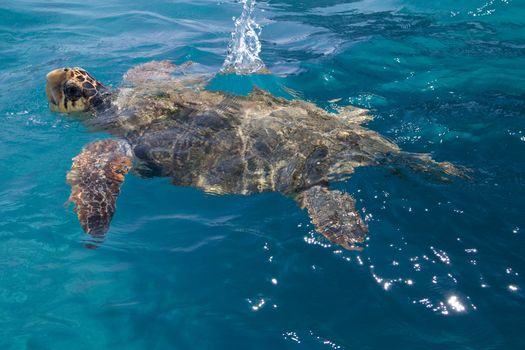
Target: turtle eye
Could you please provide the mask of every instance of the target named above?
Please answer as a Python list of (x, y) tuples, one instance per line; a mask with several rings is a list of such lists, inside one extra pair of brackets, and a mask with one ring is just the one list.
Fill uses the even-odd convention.
[(80, 88), (76, 85), (71, 83), (66, 83), (63, 90), (64, 90), (64, 93), (69, 99), (74, 100), (78, 99), (82, 96), (82, 92)]

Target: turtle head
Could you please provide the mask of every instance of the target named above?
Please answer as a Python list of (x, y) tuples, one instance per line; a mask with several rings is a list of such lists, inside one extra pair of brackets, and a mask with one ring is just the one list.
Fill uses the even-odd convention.
[(84, 112), (93, 109), (100, 109), (104, 104), (106, 88), (85, 70), (81, 68), (76, 67), (74, 68), (62, 68), (51, 71), (47, 74), (46, 93), (51, 111), (57, 112), (70, 113), (77, 112)]

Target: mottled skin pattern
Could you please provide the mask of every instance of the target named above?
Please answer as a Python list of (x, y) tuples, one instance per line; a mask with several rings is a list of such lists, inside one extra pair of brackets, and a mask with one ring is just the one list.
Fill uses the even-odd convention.
[[(309, 214), (316, 229), (327, 237), (331, 242), (339, 245), (347, 249), (351, 250), (356, 248), (354, 244), (361, 242), (367, 234), (367, 227), (355, 209), (355, 200), (349, 195), (339, 191), (329, 190), (325, 187), (319, 186), (314, 186), (302, 192), (299, 196), (299, 202), (302, 208), (307, 208)], [(345, 233), (353, 232), (352, 237)]]
[[(360, 125), (371, 118), (366, 110), (350, 107), (342, 109), (336, 114), (328, 112), (308, 102), (279, 98), (256, 88), (246, 97), (204, 90), (205, 76), (191, 71), (191, 64), (176, 66), (166, 61), (148, 63), (131, 69), (125, 76), (123, 86), (111, 95), (101, 88), (98, 96), (105, 96), (102, 102), (95, 104), (89, 102), (90, 95), (82, 91), (74, 106), (67, 103), (58, 108), (60, 100), (48, 96), (52, 109), (64, 112), (77, 111), (80, 103), (94, 114), (86, 123), (93, 128), (107, 131), (120, 139), (99, 141), (87, 146), (75, 160), (67, 181), (72, 185), (71, 200), (75, 203), (80, 222), (86, 232), (100, 234), (106, 233), (114, 212), (116, 197), (133, 156), (135, 173), (145, 177), (159, 176), (171, 178), (174, 184), (184, 186), (196, 186), (207, 192), (218, 194), (245, 194), (274, 191), (294, 198), (300, 206), (306, 208), (317, 230), (334, 243), (353, 250), (365, 239), (367, 227), (355, 207), (355, 201), (350, 195), (329, 189), (329, 182), (347, 177), (359, 166), (390, 164), (403, 164), (415, 170), (428, 172), (444, 178), (448, 175), (462, 175), (452, 164), (435, 162), (427, 155), (402, 152), (396, 145), (377, 133)], [(76, 76), (63, 78), (63, 69), (48, 73), (48, 91), (64, 91), (64, 100), (71, 100), (65, 88), (72, 85), (83, 86)]]
[(111, 140), (103, 140), (89, 144), (84, 148), (81, 154), (73, 159), (73, 165), (67, 176), (67, 182), (71, 185), (72, 189), (69, 201), (76, 203), (76, 211), (84, 231), (94, 236), (101, 236), (106, 232), (115, 211), (117, 197), (120, 192), (120, 187), (132, 165), (132, 150), (126, 142)]

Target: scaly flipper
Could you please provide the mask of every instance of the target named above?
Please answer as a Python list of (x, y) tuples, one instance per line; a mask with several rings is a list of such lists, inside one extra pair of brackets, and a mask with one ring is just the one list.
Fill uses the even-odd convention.
[(67, 181), (72, 187), (69, 201), (75, 203), (75, 210), (81, 225), (85, 232), (93, 236), (102, 237), (107, 231), (115, 211), (116, 201), (125, 176), (131, 168), (132, 162), (132, 151), (128, 143), (122, 140), (102, 140), (91, 143), (85, 147), (80, 154), (73, 159), (73, 165), (67, 176)]
[(350, 250), (360, 250), (361, 248), (355, 245), (363, 242), (368, 231), (367, 226), (355, 207), (355, 200), (349, 195), (339, 191), (320, 186), (313, 186), (299, 194), (297, 200), (301, 208), (306, 208), (312, 221), (317, 231), (322, 234), (331, 242)]
[(434, 160), (430, 155), (421, 153), (401, 152), (390, 155), (381, 160), (381, 163), (405, 166), (414, 171), (427, 174), (437, 180), (444, 181), (450, 181), (450, 177), (458, 177), (464, 179), (469, 179), (469, 169), (458, 167), (449, 162), (439, 162)]

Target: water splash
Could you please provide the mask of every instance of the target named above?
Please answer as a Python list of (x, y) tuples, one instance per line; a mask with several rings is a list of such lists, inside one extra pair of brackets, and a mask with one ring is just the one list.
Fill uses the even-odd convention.
[(238, 18), (234, 18), (235, 28), (231, 36), (231, 40), (229, 44), (227, 56), (221, 69), (221, 73), (227, 73), (246, 74), (259, 73), (265, 71), (265, 66), (259, 55), (261, 48), (261, 44), (259, 40), (259, 36), (262, 28), (257, 24), (252, 16), (255, 6), (255, 0), (240, 0), (243, 5), (242, 15)]

